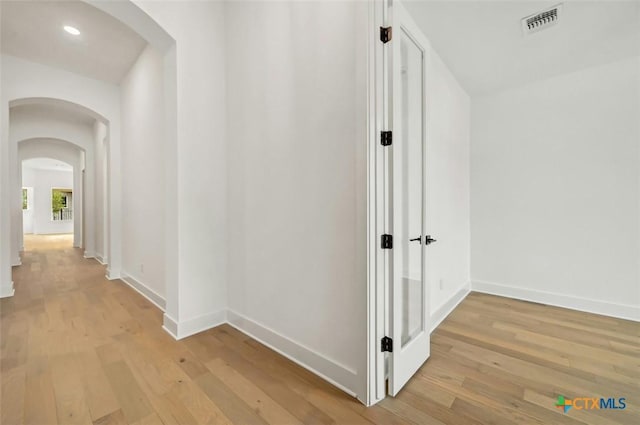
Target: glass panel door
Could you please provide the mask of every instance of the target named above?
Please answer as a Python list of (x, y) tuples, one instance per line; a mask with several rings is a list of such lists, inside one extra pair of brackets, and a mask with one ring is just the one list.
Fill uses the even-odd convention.
[(391, 354), (390, 383), (389, 388), (391, 395), (395, 395), (427, 359), (430, 353), (430, 342), (428, 324), (428, 288), (424, 273), (425, 243), (425, 190), (424, 165), (426, 138), (426, 68), (429, 51), (428, 42), (398, 1), (394, 1), (392, 8), (393, 22), (393, 34), (389, 67), (392, 81), (390, 94), (392, 101), (391, 119), (393, 134), (391, 173), (391, 209), (393, 241), (391, 291), (391, 330), (394, 346)]

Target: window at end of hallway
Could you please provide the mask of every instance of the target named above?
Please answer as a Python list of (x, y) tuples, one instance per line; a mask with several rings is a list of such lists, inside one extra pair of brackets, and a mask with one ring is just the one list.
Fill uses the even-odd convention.
[(73, 219), (72, 212), (72, 189), (52, 188), (52, 217), (53, 221), (67, 221)]

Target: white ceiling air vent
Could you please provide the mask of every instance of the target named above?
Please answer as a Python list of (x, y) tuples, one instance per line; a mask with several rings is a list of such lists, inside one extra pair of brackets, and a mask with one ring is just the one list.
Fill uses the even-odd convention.
[(561, 14), (562, 3), (545, 10), (529, 16), (522, 19), (521, 22), (523, 33), (526, 36), (550, 27), (558, 23)]

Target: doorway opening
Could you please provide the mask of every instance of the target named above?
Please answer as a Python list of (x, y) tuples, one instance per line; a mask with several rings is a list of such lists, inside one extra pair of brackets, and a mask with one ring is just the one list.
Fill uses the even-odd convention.
[(65, 249), (74, 247), (74, 226), (77, 218), (75, 213), (82, 198), (73, 194), (79, 189), (75, 183), (75, 171), (73, 165), (60, 160), (44, 157), (24, 159), (21, 164), (22, 192), (22, 214), (23, 252), (44, 248), (49, 249)]

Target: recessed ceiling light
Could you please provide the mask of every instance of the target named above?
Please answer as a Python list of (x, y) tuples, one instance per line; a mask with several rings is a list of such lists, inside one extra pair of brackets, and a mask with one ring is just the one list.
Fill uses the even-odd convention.
[(80, 31), (76, 28), (71, 26), (66, 25), (63, 27), (65, 31), (73, 35), (80, 35)]

